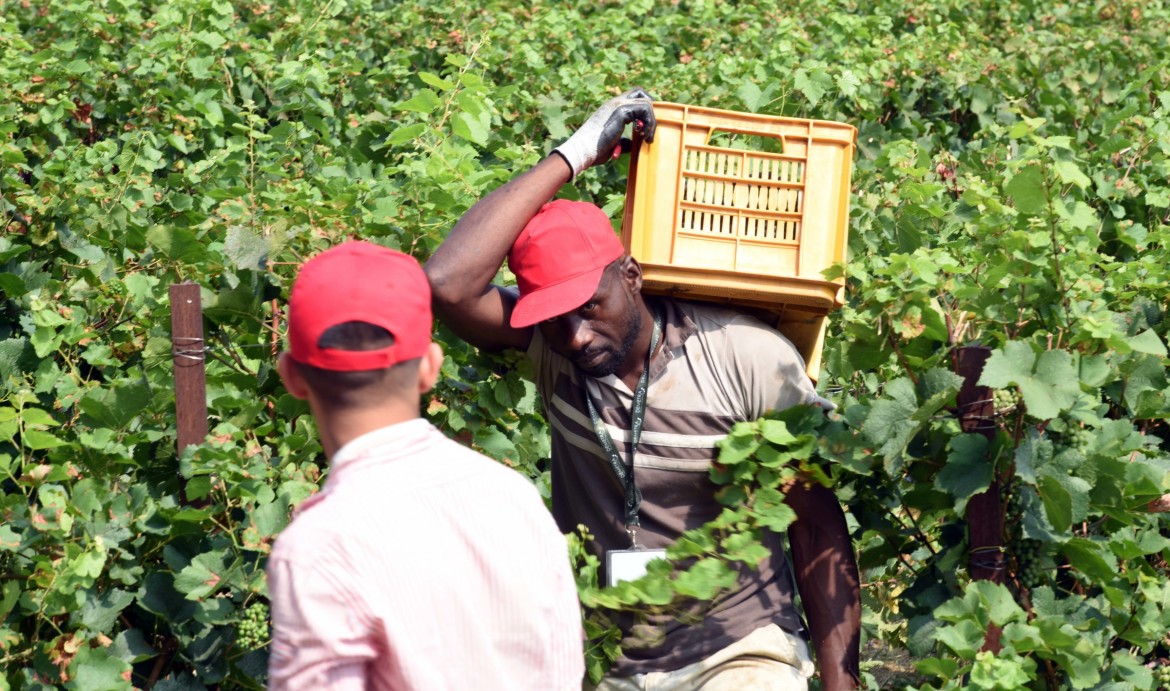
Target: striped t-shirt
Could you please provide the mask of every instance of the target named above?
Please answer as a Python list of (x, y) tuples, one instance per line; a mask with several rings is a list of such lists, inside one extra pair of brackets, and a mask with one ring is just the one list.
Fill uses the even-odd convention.
[[(667, 547), (686, 531), (715, 518), (723, 508), (714, 497), (717, 486), (708, 479), (708, 468), (718, 454), (717, 443), (736, 422), (756, 420), (769, 411), (817, 400), (803, 361), (789, 340), (754, 317), (716, 306), (661, 299), (650, 304), (663, 315), (663, 352), (652, 362), (643, 430), (635, 458), (635, 478), (642, 495), (638, 543), (651, 548)], [(585, 384), (623, 460), (628, 460), (632, 391), (614, 375), (598, 379), (579, 373), (570, 361), (552, 351), (537, 329), (529, 349), (551, 431), (553, 513), (565, 533), (584, 523), (595, 538), (593, 546), (603, 565), (605, 551), (630, 547), (623, 521), (623, 490), (597, 440), (584, 399)], [(736, 592), (701, 606), (699, 622), (689, 626), (671, 617), (658, 622), (654, 641), (625, 636), (622, 657), (609, 672), (616, 676), (675, 669), (697, 662), (764, 625), (775, 623), (793, 633), (804, 628), (793, 606), (793, 587), (781, 536), (771, 533), (765, 540), (773, 555), (755, 571), (744, 569)]]

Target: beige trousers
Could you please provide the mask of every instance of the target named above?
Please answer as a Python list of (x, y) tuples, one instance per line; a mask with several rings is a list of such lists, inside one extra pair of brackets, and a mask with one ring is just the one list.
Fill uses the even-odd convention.
[(586, 682), (582, 688), (587, 691), (807, 691), (807, 680), (814, 672), (807, 645), (801, 638), (790, 634), (773, 624), (756, 630), (747, 636), (699, 662), (673, 671), (639, 674), (628, 677), (605, 677), (596, 687)]

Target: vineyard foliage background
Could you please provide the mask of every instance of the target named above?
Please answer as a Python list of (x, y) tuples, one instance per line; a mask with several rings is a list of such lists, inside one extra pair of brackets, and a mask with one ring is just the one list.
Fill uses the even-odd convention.
[[(459, 216), (480, 196), (539, 159), (602, 101), (636, 83), (662, 100), (848, 122), (858, 126), (845, 306), (833, 320), (820, 386), (840, 405), (840, 417), (807, 438), (849, 510), (865, 582), (865, 636), (913, 653), (921, 688), (1156, 688), (1167, 665), (1170, 594), (1167, 514), (1148, 513), (1146, 503), (1168, 490), (1167, 243), (1170, 238), (1170, 11), (1163, 2), (754, 2), (693, 0), (574, 3), (303, 1), (4, 0), (0, 20), (0, 618), (0, 689), (254, 688), (262, 685), (263, 562), (291, 507), (319, 487), (325, 468), (305, 407), (282, 392), (274, 372), (283, 302), (298, 261), (347, 237), (364, 237), (427, 258)], [(443, 429), (546, 485), (547, 440), (533, 387), (512, 358), (480, 356), (439, 328), (449, 358), (425, 414)], [(211, 440), (181, 457), (176, 454), (167, 286), (195, 280), (203, 289)], [(969, 581), (963, 524), (967, 503), (997, 477), (1003, 482), (1009, 547), (1004, 586)], [(974, 344), (992, 349), (982, 382), (996, 390), (995, 440), (961, 432), (955, 417), (954, 347)], [(624, 161), (582, 175), (564, 195), (595, 200), (617, 218), (624, 200)], [(1003, 628), (1001, 653), (980, 652), (989, 622)], [(613, 643), (591, 652), (595, 669)]]

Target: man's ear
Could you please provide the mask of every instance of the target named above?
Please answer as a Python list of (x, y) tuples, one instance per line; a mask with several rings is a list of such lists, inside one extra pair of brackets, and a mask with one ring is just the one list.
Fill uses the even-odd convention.
[(278, 361), (278, 371), (283, 384), (287, 391), (293, 396), (298, 399), (305, 400), (308, 398), (308, 387), (297, 366), (287, 352), (281, 352)]
[(418, 388), (419, 394), (424, 394), (434, 386), (440, 374), (444, 358), (442, 348), (438, 343), (432, 342), (420, 360), (418, 370)]
[(619, 266), (619, 274), (632, 293), (639, 293), (642, 286), (642, 270), (640, 264), (632, 255), (627, 254), (622, 257)]

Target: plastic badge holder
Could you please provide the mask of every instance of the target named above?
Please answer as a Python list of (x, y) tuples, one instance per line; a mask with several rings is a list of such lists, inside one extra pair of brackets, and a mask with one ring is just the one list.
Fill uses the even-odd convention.
[(648, 293), (726, 303), (758, 310), (794, 343), (805, 360), (810, 378), (818, 379), (827, 314), (841, 305), (843, 280), (827, 281), (821, 272), (846, 258), (850, 178), (857, 129), (845, 123), (776, 117), (663, 102), (653, 104), (658, 127), (652, 145), (636, 140), (629, 178), (622, 229), (623, 244), (643, 266), (643, 289)]

